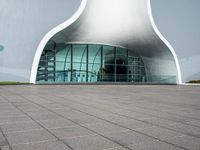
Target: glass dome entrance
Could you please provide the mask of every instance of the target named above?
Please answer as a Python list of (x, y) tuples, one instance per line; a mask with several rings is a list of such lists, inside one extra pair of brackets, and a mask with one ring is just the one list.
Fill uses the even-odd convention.
[(59, 44), (49, 43), (45, 48), (41, 56), (38, 68), (37, 77), (37, 83), (84, 83), (107, 82), (146, 82), (146, 76), (144, 64), (141, 58), (136, 54), (128, 49), (117, 47), (105, 45), (85, 44)]

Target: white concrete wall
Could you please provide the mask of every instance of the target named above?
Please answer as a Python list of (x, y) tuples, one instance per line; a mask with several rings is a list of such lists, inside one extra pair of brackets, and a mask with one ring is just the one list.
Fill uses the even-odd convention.
[[(95, 44), (98, 43), (102, 43), (121, 46), (127, 48), (136, 52), (142, 57), (145, 64), (148, 78), (148, 82), (159, 82), (159, 78), (165, 76), (171, 79), (173, 77), (177, 77), (174, 82), (181, 84), (181, 78), (179, 72), (179, 66), (175, 54), (173, 50), (163, 37), (157, 31), (151, 18), (151, 11), (150, 7), (149, 0), (107, 0), (87, 0), (86, 6), (83, 12), (79, 18), (74, 22), (70, 25), (65, 26), (65, 29), (59, 32), (52, 38), (55, 42), (60, 43), (68, 42), (91, 43)], [(40, 50), (40, 56), (44, 47), (43, 46)], [(158, 77), (157, 81), (155, 77)]]
[(186, 82), (190, 80), (199, 79), (200, 81), (200, 66), (199, 68), (200, 60), (200, 0), (151, 0), (152, 5), (152, 9), (155, 22), (161, 33), (162, 33), (175, 49), (178, 59), (179, 59), (183, 82)]
[[(24, 0), (0, 0), (0, 45), (4, 45), (4, 50), (0, 52), (0, 81), (22, 81), (29, 82), (31, 69), (34, 55), (39, 44), (44, 35), (54, 27), (67, 20), (77, 9), (81, 1), (82, 0), (61, 0), (57, 1), (53, 0), (34, 0), (30, 1)], [(200, 66), (199, 68), (200, 60), (200, 28), (199, 30), (200, 22), (199, 20), (200, 16), (199, 10), (200, 4), (200, 0), (151, 0), (152, 4), (153, 15), (157, 26), (161, 32), (172, 45), (176, 52), (180, 62), (182, 75), (184, 82), (194, 79), (200, 79)]]

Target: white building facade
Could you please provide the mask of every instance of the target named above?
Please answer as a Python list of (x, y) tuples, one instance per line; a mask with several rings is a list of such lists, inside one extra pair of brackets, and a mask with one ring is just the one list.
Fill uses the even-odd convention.
[[(12, 0), (7, 1), (3, 0), (1, 7), (1, 20), (0, 30), (3, 34), (0, 38), (0, 81), (17, 81), (35, 83), (98, 83), (117, 82), (134, 83), (181, 84), (186, 81), (198, 78), (198, 75), (193, 78), (194, 76), (182, 71), (187, 66), (192, 64), (189, 59), (187, 63), (182, 64), (182, 59), (179, 59), (180, 50), (174, 49), (169, 40), (164, 37), (160, 32), (153, 17), (152, 8), (152, 0), (81, 0), (62, 0), (59, 2), (45, 0), (41, 2), (37, 0), (33, 2), (23, 0), (16, 2)], [(199, 70), (197, 68), (193, 74), (198, 74)]]

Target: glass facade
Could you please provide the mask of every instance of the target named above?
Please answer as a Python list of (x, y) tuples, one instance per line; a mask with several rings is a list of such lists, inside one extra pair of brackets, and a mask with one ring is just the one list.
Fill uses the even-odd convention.
[(145, 67), (143, 62), (141, 58), (136, 54), (128, 49), (117, 47), (105, 45), (85, 44), (57, 44), (49, 43), (45, 48), (41, 56), (38, 68), (37, 77), (37, 83), (84, 83), (107, 82), (146, 82), (146, 78)]

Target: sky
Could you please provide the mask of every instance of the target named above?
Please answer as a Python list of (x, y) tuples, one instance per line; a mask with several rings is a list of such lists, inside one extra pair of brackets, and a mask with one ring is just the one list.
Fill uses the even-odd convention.
[(180, 58), (181, 58), (186, 55), (191, 56), (200, 55), (200, 28), (199, 30), (200, 24), (200, 0), (151, 0), (152, 4), (152, 9), (154, 18), (157, 26), (162, 33), (169, 40), (173, 47), (175, 47), (178, 51), (182, 51), (178, 54)]
[(200, 0), (151, 0), (153, 16), (156, 24), (159, 30), (170, 43), (175, 50), (181, 66), (181, 70), (183, 81), (198, 80), (200, 79), (200, 66), (199, 68), (200, 60)]

